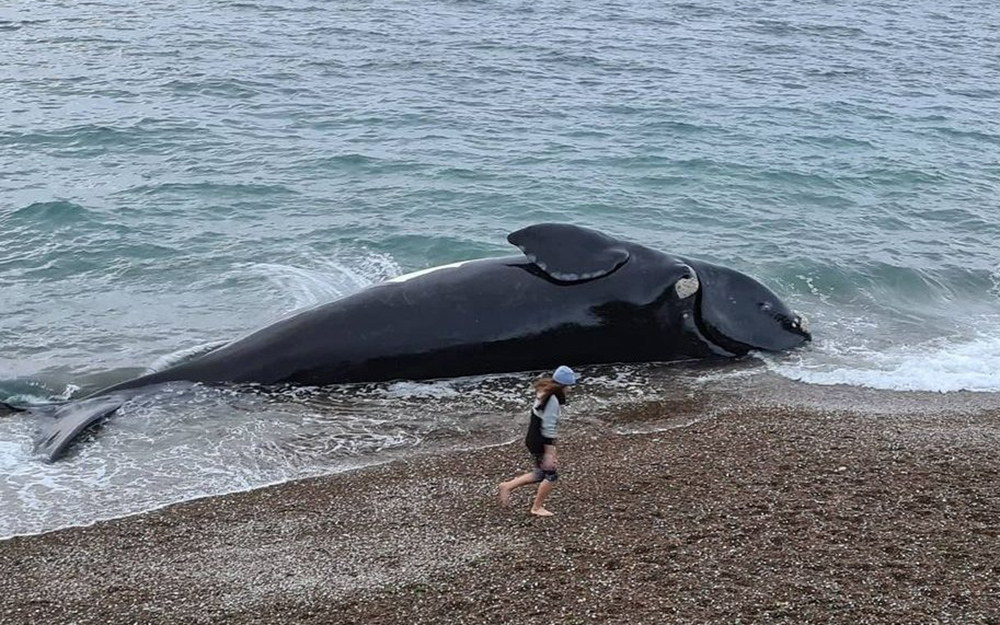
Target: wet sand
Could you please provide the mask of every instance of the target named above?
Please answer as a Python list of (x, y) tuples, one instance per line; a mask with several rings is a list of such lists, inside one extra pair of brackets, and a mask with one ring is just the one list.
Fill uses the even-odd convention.
[(553, 519), (529, 517), (530, 487), (514, 492), (510, 508), (497, 505), (496, 484), (524, 470), (527, 458), (520, 443), (399, 461), (348, 473), (180, 504), (142, 515), (0, 542), (0, 623), (361, 623), (963, 623), (1000, 623), (1000, 462), (1000, 411), (991, 408), (958, 413), (819, 410), (799, 406), (741, 407), (739, 401), (708, 416), (702, 408), (681, 402), (640, 404), (596, 420), (580, 420), (565, 426), (560, 448), (560, 481), (550, 501)]

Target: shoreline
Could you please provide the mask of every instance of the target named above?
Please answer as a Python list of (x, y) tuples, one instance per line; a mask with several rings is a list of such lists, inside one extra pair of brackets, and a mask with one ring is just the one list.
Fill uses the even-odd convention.
[[(568, 426), (560, 447), (560, 482), (549, 501), (556, 517), (538, 520), (527, 514), (530, 486), (515, 492), (509, 509), (497, 505), (495, 485), (524, 469), (528, 459), (519, 442), (473, 450), (423, 455), (342, 473), (175, 504), (139, 515), (0, 541), (0, 623), (108, 623), (405, 623), (694, 622), (936, 622), (991, 623), (1000, 612), (1000, 562), (994, 554), (1000, 495), (994, 458), (1000, 449), (1000, 411), (989, 409), (957, 415), (911, 413), (891, 415), (781, 407), (725, 407), (684, 427), (670, 426), (682, 406), (654, 404), (612, 415), (608, 423), (581, 420)], [(647, 433), (615, 434), (622, 425), (667, 428)]]

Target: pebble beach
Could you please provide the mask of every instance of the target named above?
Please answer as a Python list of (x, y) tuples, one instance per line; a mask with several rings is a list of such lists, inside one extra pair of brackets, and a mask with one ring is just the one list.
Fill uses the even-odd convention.
[[(508, 508), (497, 502), (497, 483), (524, 469), (527, 459), (520, 441), (481, 449), (424, 455), (354, 471), (175, 505), (144, 514), (0, 542), (0, 622), (12, 625), (35, 623), (410, 623), (997, 623), (1000, 613), (1000, 559), (996, 554), (1000, 503), (996, 457), (1000, 444), (1000, 411), (988, 400), (955, 401), (936, 394), (885, 410), (873, 400), (865, 410), (839, 408), (835, 389), (825, 410), (801, 402), (731, 396), (724, 402), (692, 398), (635, 404), (595, 418), (570, 420), (560, 442), (560, 481), (548, 505), (557, 516), (545, 519), (529, 516), (530, 487), (516, 491)], [(843, 389), (863, 402), (865, 393)]]

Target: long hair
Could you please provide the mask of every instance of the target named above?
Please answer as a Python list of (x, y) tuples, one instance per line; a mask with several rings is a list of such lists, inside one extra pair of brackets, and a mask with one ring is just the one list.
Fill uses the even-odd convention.
[(565, 391), (565, 386), (556, 382), (549, 376), (544, 376), (534, 382), (533, 386), (536, 392), (541, 396), (539, 400), (540, 404), (540, 408), (544, 410), (547, 403), (552, 396), (556, 397), (560, 405), (566, 405), (567, 401)]

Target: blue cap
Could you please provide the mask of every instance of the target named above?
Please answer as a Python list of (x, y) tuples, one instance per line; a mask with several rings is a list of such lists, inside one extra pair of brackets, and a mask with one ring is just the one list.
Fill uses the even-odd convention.
[(577, 383), (577, 377), (574, 371), (569, 366), (562, 365), (557, 368), (554, 372), (552, 378), (556, 382), (563, 385), (572, 385)]

